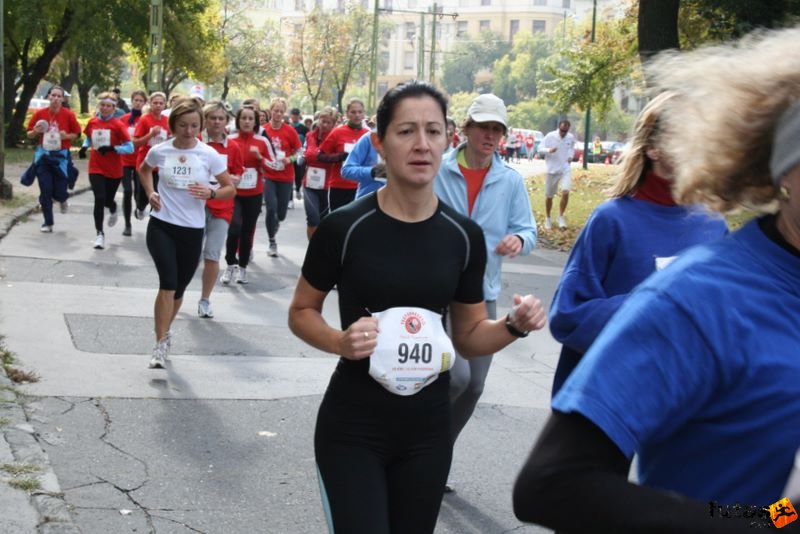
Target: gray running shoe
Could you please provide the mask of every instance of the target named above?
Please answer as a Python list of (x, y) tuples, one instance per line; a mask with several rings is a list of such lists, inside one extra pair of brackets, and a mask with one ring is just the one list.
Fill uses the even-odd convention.
[(60, 211), (62, 214), (66, 214), (67, 213), (69, 208), (69, 204), (67, 200), (64, 201), (59, 203), (60, 205)]
[(134, 211), (134, 215), (137, 220), (143, 220), (145, 217), (145, 211), (137, 208)]
[(105, 240), (103, 232), (99, 232), (96, 237), (93, 247), (96, 249), (100, 250), (104, 249), (105, 245)]
[(248, 283), (247, 276), (247, 272), (246, 268), (240, 267), (238, 270), (236, 279), (236, 283), (241, 284), (246, 284)]
[(107, 222), (109, 227), (113, 227), (117, 223), (118, 217), (118, 212), (116, 211), (114, 212), (110, 212), (110, 214)]
[(51, 225), (43, 224), (40, 229), (40, 232), (43, 233), (52, 233), (53, 231), (53, 225)]
[(200, 299), (198, 303), (198, 313), (199, 317), (204, 318), (214, 318), (214, 313), (210, 301), (206, 299)]
[(278, 257), (278, 252), (277, 245), (276, 241), (270, 241), (268, 251), (268, 255), (271, 257)]
[(230, 284), (231, 280), (235, 278), (235, 274), (238, 269), (238, 265), (229, 265), (223, 272), (220, 280), (224, 284)]
[(149, 364), (149, 368), (154, 369), (162, 369), (166, 367), (168, 348), (167, 343), (165, 340), (156, 344), (153, 350), (152, 356)]
[(132, 228), (129, 224), (128, 226), (126, 226), (122, 233), (123, 236), (131, 236), (132, 234)]

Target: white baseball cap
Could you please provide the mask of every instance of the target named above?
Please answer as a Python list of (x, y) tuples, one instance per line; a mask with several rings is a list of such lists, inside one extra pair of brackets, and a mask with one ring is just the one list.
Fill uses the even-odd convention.
[(468, 116), (474, 121), (479, 123), (490, 122), (498, 122), (507, 128), (507, 111), (503, 100), (493, 94), (482, 94), (473, 101), (468, 110)]

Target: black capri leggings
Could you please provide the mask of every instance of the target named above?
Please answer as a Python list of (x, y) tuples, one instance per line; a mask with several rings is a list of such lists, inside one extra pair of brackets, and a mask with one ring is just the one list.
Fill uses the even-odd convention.
[(96, 231), (103, 232), (104, 212), (104, 208), (108, 208), (114, 214), (117, 210), (117, 205), (115, 200), (115, 196), (121, 181), (120, 179), (111, 179), (99, 174), (89, 174), (90, 183), (94, 196), (93, 217)]
[(315, 434), (315, 452), (324, 507), (329, 514), (327, 519), (332, 532), (341, 533), (400, 534), (433, 534), (435, 527), (452, 456), (450, 440), (449, 375), (445, 372), (438, 380), (415, 395), (407, 397), (393, 395), (368, 376), (365, 368), (361, 377), (343, 371), (341, 362), (333, 376), (318, 413)]
[(187, 286), (191, 281), (199, 263), (202, 247), (204, 228), (190, 228), (172, 224), (151, 216), (146, 230), (146, 243), (149, 252), (154, 261), (158, 273), (160, 290), (175, 291), (175, 300), (181, 299)]
[(228, 229), (228, 234), (226, 242), (226, 262), (228, 266), (237, 264), (241, 267), (246, 268), (249, 262), (251, 251), (253, 247), (253, 239), (258, 217), (261, 211), (262, 195), (248, 196), (237, 196), (235, 198), (233, 217)]

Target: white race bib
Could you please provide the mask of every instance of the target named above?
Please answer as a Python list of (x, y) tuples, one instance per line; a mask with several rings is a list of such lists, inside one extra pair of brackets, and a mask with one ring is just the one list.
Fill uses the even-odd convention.
[(352, 152), (355, 146), (355, 143), (345, 143), (344, 146), (344, 152), (347, 152), (348, 154)]
[(191, 184), (198, 183), (200, 167), (199, 161), (195, 155), (191, 154), (182, 154), (175, 156), (170, 156), (166, 157), (164, 166), (159, 169), (159, 183), (164, 182), (170, 187), (181, 189), (187, 189)]
[(254, 168), (245, 168), (238, 186), (239, 189), (252, 189), (256, 188), (258, 177), (258, 171)]
[(111, 146), (110, 137), (110, 133), (111, 133), (109, 129), (94, 129), (91, 135), (92, 147), (95, 149), (105, 146)]
[(43, 135), (43, 148), (50, 151), (57, 150), (61, 150), (61, 139), (59, 130), (55, 127), (51, 127), (50, 129), (46, 131)]
[(369, 375), (392, 393), (403, 396), (413, 395), (436, 380), (440, 373), (450, 370), (454, 363), (455, 351), (451, 341), (444, 330), (441, 315), (426, 309), (413, 307), (395, 307), (372, 315), (379, 320), (379, 331), (376, 349), (370, 357)]
[(281, 150), (277, 150), (275, 151), (276, 159), (277, 161), (281, 161), (282, 162), (286, 157), (285, 151)]
[(315, 167), (308, 167), (306, 177), (306, 187), (310, 189), (324, 189), (326, 182), (326, 169), (319, 168)]
[(128, 127), (128, 133), (131, 140), (133, 140), (135, 129), (136, 129), (135, 126), (130, 126), (132, 127)]

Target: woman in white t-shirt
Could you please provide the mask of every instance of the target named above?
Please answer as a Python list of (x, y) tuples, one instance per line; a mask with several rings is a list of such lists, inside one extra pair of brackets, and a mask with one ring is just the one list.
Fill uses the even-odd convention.
[[(152, 210), (146, 236), (147, 246), (159, 274), (159, 289), (154, 306), (156, 343), (150, 363), (150, 368), (164, 368), (167, 359), (170, 342), (170, 326), (181, 306), (185, 289), (190, 282), (199, 263), (205, 224), (205, 204), (208, 199), (226, 199), (235, 196), (235, 190), (225, 162), (214, 149), (197, 139), (203, 125), (202, 109), (199, 103), (189, 98), (178, 103), (169, 116), (169, 126), (175, 138), (151, 148), (139, 170), (142, 184)], [(160, 179), (158, 193), (153, 188), (153, 169), (159, 169)]]

